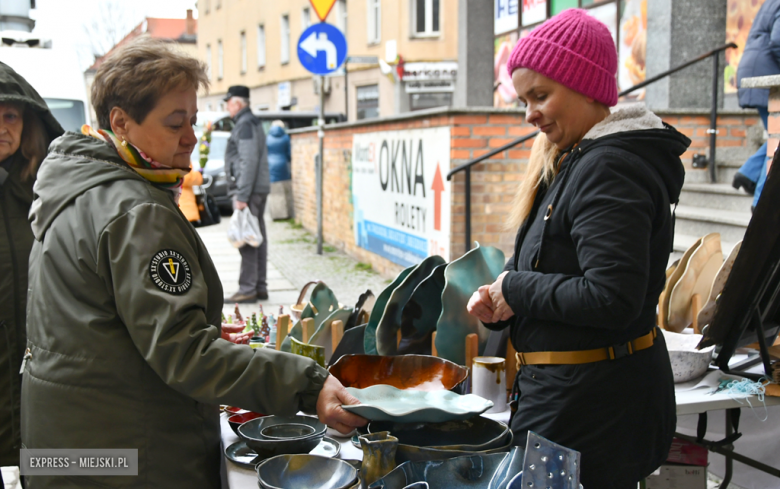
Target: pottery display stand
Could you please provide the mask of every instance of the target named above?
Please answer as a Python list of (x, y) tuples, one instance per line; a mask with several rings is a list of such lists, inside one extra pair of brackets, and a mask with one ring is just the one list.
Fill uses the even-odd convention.
[(336, 351), (337, 346), (341, 341), (344, 335), (344, 325), (343, 321), (339, 320), (335, 320), (330, 324), (331, 330), (332, 351)]
[(277, 332), (275, 349), (278, 351), (280, 350), (282, 342), (287, 335), (289, 331), (290, 317), (289, 315), (280, 315), (277, 321)]
[(302, 333), (302, 342), (308, 344), (311, 337), (315, 331), (316, 327), (313, 318), (306, 318), (301, 321)]

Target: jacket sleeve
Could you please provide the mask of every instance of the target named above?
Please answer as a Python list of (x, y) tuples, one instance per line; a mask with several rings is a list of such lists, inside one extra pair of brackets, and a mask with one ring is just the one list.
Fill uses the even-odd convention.
[(780, 64), (780, 8), (774, 14), (768, 47), (773, 57), (778, 64)]
[(602, 153), (597, 157), (579, 163), (586, 165), (578, 169), (577, 181), (569, 181), (569, 186), (574, 185), (568, 218), (571, 223), (571, 238), (574, 244), (582, 276), (578, 276), (530, 271), (509, 272), (503, 282), (502, 291), (510, 307), (516, 315), (551, 321), (617, 330), (623, 328), (639, 316), (645, 297), (649, 273), (649, 246), (652, 229), (652, 217), (656, 211), (647, 184), (648, 176), (633, 163), (614, 153)]
[[(207, 324), (204, 307), (207, 302), (208, 286), (198, 260), (195, 241), (186, 222), (172, 210), (157, 204), (143, 204), (133, 208), (110, 223), (101, 234), (99, 241), (98, 270), (114, 298), (117, 314), (125, 325), (133, 342), (148, 364), (166, 384), (177, 391), (203, 403), (236, 405), (266, 414), (290, 414), (301, 410), (314, 413), (317, 398), (328, 372), (310, 359), (267, 349), (253, 349), (221, 339), (219, 326)], [(190, 270), (179, 265), (178, 273), (190, 273), (191, 285), (184, 292), (176, 294), (164, 291), (152, 279), (152, 258), (164, 250), (173, 250), (183, 257)]]
[(265, 152), (265, 138), (256, 132), (254, 125), (249, 122), (242, 122), (239, 126), (234, 129), (238, 132), (237, 144), (238, 160), (235, 164), (238, 166), (237, 177), (237, 187), (236, 200), (247, 203), (250, 197), (253, 193), (261, 158)]

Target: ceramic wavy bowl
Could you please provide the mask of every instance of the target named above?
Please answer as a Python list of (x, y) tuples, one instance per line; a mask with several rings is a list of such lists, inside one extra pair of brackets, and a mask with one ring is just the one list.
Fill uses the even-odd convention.
[(252, 412), (246, 412), (242, 413), (236, 414), (230, 416), (227, 420), (229, 425), (235, 434), (238, 435), (238, 428), (244, 423), (261, 417), (265, 417), (266, 415), (258, 413)]
[(663, 330), (664, 337), (667, 345), (675, 383), (680, 383), (690, 381), (703, 376), (706, 372), (712, 360), (715, 347), (714, 345), (697, 351), (696, 347), (702, 338), (702, 335), (694, 334), (680, 334)]
[(399, 446), (435, 448), (441, 450), (480, 451), (496, 448), (505, 445), (511, 430), (502, 422), (481, 416), (476, 416), (465, 420), (449, 421), (442, 423), (396, 423), (379, 421), (369, 423), (368, 428), (369, 433), (388, 431), (398, 439)]
[[(295, 454), (308, 453), (318, 445), (325, 435), (327, 427), (316, 418), (309, 416), (296, 415), (291, 417), (269, 416), (252, 420), (241, 425), (238, 429), (238, 435), (251, 448), (263, 456), (283, 454)], [(304, 424), (312, 427), (315, 431), (310, 435), (302, 437), (287, 439), (271, 439), (263, 436), (262, 432), (272, 426), (286, 424)]]
[(460, 419), (466, 419), (484, 412), (493, 406), (493, 402), (472, 394), (461, 395), (448, 391), (434, 391), (430, 392), (414, 390), (401, 390), (389, 385), (376, 385), (363, 389), (347, 388), (347, 391), (360, 401), (360, 404), (341, 406), (346, 410), (372, 421), (390, 421), (402, 423), (417, 423), (421, 422), (434, 423)]
[(327, 370), (346, 387), (362, 389), (380, 384), (388, 385), (401, 389), (410, 389), (424, 391), (451, 390), (461, 385), (468, 376), (468, 369), (445, 359), (424, 355), (383, 356), (370, 355), (344, 355)]
[(351, 464), (335, 458), (329, 458), (313, 455), (280, 455), (269, 459), (259, 464), (256, 469), (258, 477), (258, 485), (265, 489), (302, 489), (306, 488), (329, 489), (343, 489), (353, 486), (357, 479), (357, 471)]

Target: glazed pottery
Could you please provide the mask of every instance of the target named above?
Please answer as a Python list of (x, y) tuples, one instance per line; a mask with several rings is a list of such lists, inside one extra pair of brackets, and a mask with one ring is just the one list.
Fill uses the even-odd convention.
[(346, 332), (347, 331), (360, 324), (365, 324), (367, 323), (372, 309), (375, 303), (376, 298), (371, 290), (367, 289), (364, 293), (359, 296), (358, 300), (353, 308), (350, 316), (344, 327)]
[[(269, 416), (249, 421), (241, 425), (238, 429), (238, 436), (246, 442), (248, 446), (264, 456), (275, 455), (282, 453), (308, 453), (317, 446), (325, 435), (327, 427), (316, 418), (310, 416), (296, 415), (291, 417)], [(282, 440), (266, 438), (261, 432), (271, 426), (291, 423), (308, 425), (314, 428), (314, 433), (305, 437)]]
[(701, 305), (704, 306), (708, 298), (713, 281), (723, 262), (723, 258), (720, 241), (720, 234), (712, 233), (702, 238), (701, 244), (692, 254), (680, 279), (672, 290), (669, 302), (668, 330), (676, 332), (680, 332), (693, 322), (691, 300), (694, 295), (698, 295), (701, 299)]
[(468, 376), (468, 369), (441, 358), (421, 355), (386, 356), (367, 355), (345, 355), (329, 368), (329, 372), (335, 377), (346, 387), (352, 387), (361, 389), (380, 384), (390, 385), (399, 389), (408, 389), (428, 391), (439, 390), (451, 390), (462, 384)]
[(534, 433), (529, 431), (526, 446), (521, 479), (521, 485), (515, 487), (530, 488), (538, 488), (547, 487), (559, 489), (579, 489), (581, 460), (581, 453), (554, 443)]
[(238, 427), (242, 424), (251, 420), (266, 416), (266, 415), (253, 412), (243, 412), (245, 413), (234, 414), (228, 417), (227, 421), (229, 425), (235, 434), (238, 435)]
[(371, 489), (403, 489), (411, 487), (437, 489), (505, 489), (510, 480), (522, 469), (524, 451), (518, 447), (513, 447), (509, 453), (483, 454), (462, 456), (446, 460), (403, 463), (394, 470), (368, 487)]
[[(310, 318), (314, 319), (314, 330), (312, 334), (317, 330), (323, 321), (335, 310), (339, 308), (338, 302), (332, 291), (323, 282), (318, 281), (311, 293), (309, 301), (302, 310), (300, 316), (293, 326), (290, 330), (288, 336), (284, 339), (280, 348), (281, 351), (290, 352), (290, 338), (294, 338), (299, 341), (303, 341), (302, 326), (302, 319)], [(301, 293), (301, 298), (305, 293), (306, 287), (312, 283), (312, 281), (304, 287)]]
[(291, 455), (287, 454), (270, 458), (259, 464), (256, 469), (260, 487), (267, 489), (343, 489), (351, 487), (357, 479), (357, 471), (353, 466), (342, 460), (307, 454)]
[(362, 324), (345, 331), (341, 341), (338, 345), (331, 358), (330, 365), (337, 363), (339, 359), (345, 355), (364, 354), (364, 335), (367, 324)]
[(741, 249), (742, 241), (739, 241), (733, 248), (716, 275), (711, 287), (707, 303), (699, 313), (698, 322), (700, 328), (710, 323), (714, 315), (716, 304), (716, 300), (721, 293), (730, 274), (739, 251)]
[(360, 477), (364, 487), (381, 478), (394, 469), (396, 466), (395, 458), (398, 445), (398, 439), (386, 431), (367, 434), (360, 436), (359, 439), (363, 454), (362, 465), (360, 471)]
[(476, 247), (448, 265), (445, 270), (445, 285), (442, 295), (442, 312), (437, 324), (437, 333), (435, 341), (438, 356), (464, 366), (466, 360), (465, 347), (465, 337), (475, 332), (479, 338), (478, 353), (483, 353), (490, 331), (474, 316), (465, 311), (469, 299), (480, 286), (493, 283), (505, 266), (504, 252), (495, 247), (480, 247), (476, 242)]
[(495, 413), (504, 412), (507, 407), (507, 397), (505, 359), (500, 357), (481, 356), (473, 358), (471, 382), (472, 393), (489, 400), (493, 402), (494, 406), (487, 411), (487, 413)]
[(406, 277), (393, 291), (387, 303), (383, 314), (379, 321), (376, 331), (376, 343), (377, 353), (381, 355), (397, 355), (398, 333), (401, 326), (402, 312), (413, 293), (420, 283), (429, 276), (435, 267), (446, 263), (442, 256), (434, 255), (423, 259), (417, 267), (411, 272)]
[(703, 238), (700, 238), (684, 252), (683, 256), (679, 259), (668, 277), (664, 288), (660, 296), (659, 311), (660, 322), (659, 326), (665, 330), (669, 330), (668, 320), (669, 314), (669, 303), (671, 294), (674, 287), (677, 283), (684, 272), (688, 262), (692, 254), (701, 244)]
[(712, 360), (715, 345), (699, 350), (696, 348), (703, 336), (699, 334), (680, 334), (663, 330), (663, 333), (670, 359), (675, 383), (685, 382), (696, 379), (703, 376), (706, 372)]
[(385, 308), (394, 290), (402, 283), (406, 276), (412, 272), (417, 265), (414, 265), (403, 270), (399, 274), (378, 296), (371, 312), (364, 336), (364, 350), (366, 354), (377, 354), (376, 343), (376, 330), (380, 320), (384, 313)]
[(339, 320), (346, 324), (351, 314), (351, 309), (347, 308), (339, 308), (332, 312), (320, 325), (309, 340), (309, 344), (322, 346), (324, 349), (325, 360), (326, 364), (330, 362), (333, 353), (332, 336), (332, 332), (331, 325), (334, 321)]
[(303, 343), (291, 337), (291, 353), (294, 354), (304, 356), (315, 360), (320, 366), (324, 367), (326, 366), (325, 359), (325, 348), (321, 346), (311, 344)]
[(505, 445), (509, 439), (510, 429), (506, 424), (483, 416), (475, 416), (464, 420), (450, 421), (442, 423), (398, 423), (378, 421), (372, 421), (368, 426), (369, 433), (388, 431), (398, 439), (399, 447), (417, 447), (476, 452), (498, 448)]
[[(258, 453), (247, 445), (245, 441), (240, 440), (228, 446), (225, 450), (225, 455), (227, 459), (236, 464), (244, 467), (254, 469), (257, 464), (269, 457), (259, 455)], [(330, 458), (336, 457), (340, 452), (340, 443), (332, 438), (324, 437), (320, 442), (313, 450), (308, 453), (311, 455), (317, 455)]]
[(291, 339), (294, 338), (299, 341), (303, 341), (302, 321), (303, 319), (312, 318), (316, 320), (314, 310), (311, 303), (307, 303), (303, 309), (299, 319), (290, 329), (287, 336), (282, 341), (280, 348), (281, 351), (287, 352), (291, 352)]
[(347, 388), (348, 392), (362, 403), (354, 405), (343, 405), (342, 408), (372, 421), (391, 421), (408, 423), (419, 422), (426, 422), (435, 423), (459, 419), (466, 419), (484, 412), (493, 406), (492, 402), (473, 394), (461, 395), (448, 391), (431, 391), (401, 390), (388, 385), (376, 385), (363, 389)]
[(266, 427), (261, 430), (261, 435), (268, 439), (288, 440), (308, 438), (316, 432), (315, 428), (309, 425), (297, 423), (283, 423)]
[(442, 306), (441, 297), (445, 282), (444, 274), (447, 264), (442, 264), (433, 269), (430, 275), (419, 284), (404, 307), (401, 318), (401, 340), (397, 348), (396, 355), (417, 354), (431, 355), (432, 351), (432, 334), (436, 328), (436, 324), (441, 314)]

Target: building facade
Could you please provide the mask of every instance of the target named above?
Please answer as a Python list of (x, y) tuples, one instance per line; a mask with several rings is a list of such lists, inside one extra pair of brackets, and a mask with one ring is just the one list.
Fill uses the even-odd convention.
[[(346, 78), (343, 69), (325, 79), (325, 111), (347, 114), (349, 120), (388, 116), (415, 110), (452, 104), (457, 68), (457, 36), (458, 8), (456, 0), (337, 0), (326, 20), (346, 34), (349, 56), (375, 57), (377, 62), (364, 64), (348, 63)], [(318, 82), (300, 63), (297, 56), (297, 42), (305, 29), (319, 20), (308, 0), (269, 1), (227, 0), (199, 0), (198, 56), (209, 64), (210, 90), (201, 94), (198, 109), (207, 111), (224, 110), (223, 97), (230, 85), (247, 85), (250, 89), (252, 110), (271, 110), (315, 111), (319, 108)]]

